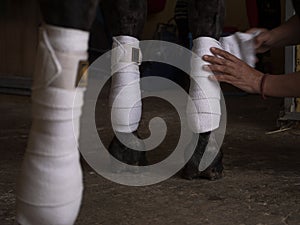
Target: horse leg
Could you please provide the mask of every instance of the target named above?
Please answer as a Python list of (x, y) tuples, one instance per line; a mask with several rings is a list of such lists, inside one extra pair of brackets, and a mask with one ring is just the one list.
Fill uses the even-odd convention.
[[(201, 37), (206, 37), (205, 40), (209, 40), (209, 42), (213, 43), (220, 38), (222, 32), (225, 12), (225, 7), (224, 0), (190, 0), (189, 3), (188, 15), (189, 19), (189, 26), (194, 38), (193, 52), (199, 56), (198, 61), (194, 62), (197, 65), (201, 60), (201, 53), (205, 48), (209, 53), (209, 49), (213, 45), (205, 44), (201, 39)], [(218, 179), (222, 177), (223, 166), (222, 163), (222, 152), (220, 151), (209, 167), (203, 171), (199, 171), (199, 165), (202, 157), (206, 149), (211, 133), (211, 131), (217, 128), (220, 121), (220, 115), (215, 115), (214, 112), (209, 110), (198, 114), (193, 122), (196, 123), (207, 120), (212, 120), (214, 124), (209, 124), (208, 127), (202, 127), (202, 125), (196, 126), (196, 130), (195, 133), (199, 133), (199, 140), (193, 155), (183, 169), (183, 177), (187, 179), (192, 179), (200, 177), (212, 180)], [(212, 82), (207, 79), (203, 81), (203, 78), (193, 77), (194, 78), (191, 82), (190, 89), (190, 94), (193, 99), (196, 99), (194, 104), (198, 105), (197, 101), (205, 103), (209, 105), (215, 101), (219, 101), (220, 97), (220, 93), (217, 91), (213, 95), (215, 96), (207, 96), (213, 99), (202, 99), (201, 88), (197, 85), (197, 81), (205, 85), (205, 82)], [(218, 109), (220, 110), (220, 106), (219, 102), (214, 102), (218, 105)], [(193, 61), (192, 66), (193, 68)]]
[[(28, 143), (19, 178), (17, 192), (17, 220), (19, 224), (38, 224), (43, 225), (52, 224), (65, 225), (74, 223), (80, 208), (83, 185), (82, 180), (82, 173), (79, 160), (79, 153), (77, 149), (77, 140), (79, 133), (78, 127), (81, 107), (83, 103), (83, 89), (79, 87), (76, 93), (75, 83), (80, 61), (87, 60), (87, 54), (89, 31), (97, 4), (97, 0), (39, 0), (43, 16), (46, 23), (41, 28), (35, 67), (34, 81), (32, 89), (32, 125)], [(75, 93), (79, 98), (73, 104)], [(72, 119), (74, 119), (75, 131), (74, 136)]]
[[(147, 0), (104, 0), (103, 5), (104, 17), (108, 28), (113, 38), (113, 47), (119, 47), (125, 49), (127, 53), (119, 61), (115, 61), (121, 54), (112, 54), (112, 80), (110, 94), (110, 104), (112, 111), (112, 123), (114, 126), (114, 130), (118, 135), (121, 140), (126, 140), (129, 145), (134, 147), (134, 149), (144, 149), (143, 141), (130, 138), (132, 133), (138, 138), (137, 130), (141, 117), (142, 107), (140, 85), (139, 83), (140, 75), (138, 62), (132, 58), (133, 51), (136, 51), (137, 59), (139, 54), (139, 36), (141, 35), (146, 18), (147, 12)], [(124, 163), (139, 166), (147, 164), (145, 152), (137, 151), (127, 147), (115, 136), (112, 141), (109, 147), (110, 154), (116, 159)], [(122, 166), (113, 165), (114, 172), (122, 172), (127, 170), (126, 165)], [(118, 104), (112, 104), (118, 98)], [(126, 88), (126, 90), (121, 95), (120, 93)]]

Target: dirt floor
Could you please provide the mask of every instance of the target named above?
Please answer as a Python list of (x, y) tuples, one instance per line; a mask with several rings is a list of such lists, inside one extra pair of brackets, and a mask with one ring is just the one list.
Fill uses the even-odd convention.
[[(225, 175), (223, 179), (217, 181), (197, 180), (189, 181), (181, 179), (178, 174), (168, 180), (155, 185), (144, 187), (133, 187), (123, 186), (106, 180), (92, 170), (87, 164), (83, 163), (85, 188), (82, 207), (76, 224), (81, 225), (154, 224), (162, 225), (171, 224), (180, 224), (247, 225), (271, 225), (300, 224), (300, 138), (295, 131), (267, 135), (265, 132), (276, 129), (276, 120), (283, 100), (277, 99), (269, 99), (264, 101), (258, 96), (235, 96), (226, 96), (228, 116), (227, 130), (223, 147), (224, 153)], [(14, 224), (15, 216), (15, 194), (16, 178), (19, 170), (27, 139), (30, 125), (30, 101), (28, 97), (0, 95), (0, 129), (0, 224), (5, 225)], [(171, 118), (177, 116), (167, 108), (163, 108), (163, 114)], [(168, 149), (164, 152), (170, 151), (170, 144), (164, 143), (161, 149)], [(145, 107), (148, 111), (144, 117), (149, 116), (152, 108), (151, 104)], [(112, 136), (104, 134), (104, 138), (108, 144)], [(163, 155), (167, 153), (158, 153)]]

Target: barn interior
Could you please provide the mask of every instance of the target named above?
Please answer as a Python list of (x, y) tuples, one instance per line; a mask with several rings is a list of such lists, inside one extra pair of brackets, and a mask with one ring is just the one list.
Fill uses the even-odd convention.
[[(227, 112), (225, 137), (221, 147), (223, 153), (224, 177), (214, 181), (204, 179), (184, 180), (179, 171), (167, 180), (147, 186), (131, 186), (119, 184), (105, 178), (97, 173), (82, 156), (81, 160), (84, 186), (83, 198), (76, 224), (80, 225), (113, 224), (211, 224), (215, 225), (244, 224), (268, 225), (273, 224), (300, 224), (300, 125), (300, 98), (271, 98), (263, 99), (260, 95), (247, 93), (227, 84), (221, 84)], [(0, 39), (0, 115), (0, 172), (1, 176), (0, 189), (0, 220), (2, 225), (16, 224), (16, 191), (17, 181), (28, 140), (31, 123), (31, 87), (38, 41), (38, 29), (42, 22), (41, 14), (36, 0), (21, 1), (15, 0), (5, 0), (0, 2), (0, 22), (1, 26)], [(294, 13), (290, 0), (269, 1), (265, 0), (255, 1), (261, 4), (259, 10), (262, 15), (257, 22), (252, 15), (259, 13), (249, 6), (251, 1), (226, 0), (226, 18), (223, 33), (244, 32), (255, 25), (271, 29), (283, 22)], [(149, 135), (148, 124), (151, 118), (158, 116), (167, 121), (168, 131), (166, 138), (157, 148), (149, 153), (149, 160), (154, 163), (164, 160), (173, 152), (177, 143), (181, 125), (176, 112), (167, 102), (148, 97), (143, 103), (143, 112), (140, 130), (145, 136)], [(149, 12), (142, 37), (143, 40), (160, 40), (178, 43), (178, 29), (173, 19), (176, 0), (166, 0), (154, 5)], [(270, 74), (284, 74), (288, 71), (300, 71), (298, 45), (285, 48), (277, 48), (258, 56), (257, 69)], [(109, 109), (108, 104), (109, 82), (104, 87), (99, 97), (95, 112), (95, 121), (100, 138), (107, 147), (114, 136), (109, 121)], [(100, 15), (97, 14), (91, 32), (89, 47), (90, 64), (110, 49), (110, 40), (105, 32)], [(185, 86), (185, 75), (167, 66), (152, 67), (144, 76), (150, 76), (152, 72), (172, 80), (180, 85)], [(166, 91), (157, 85), (158, 92)]]

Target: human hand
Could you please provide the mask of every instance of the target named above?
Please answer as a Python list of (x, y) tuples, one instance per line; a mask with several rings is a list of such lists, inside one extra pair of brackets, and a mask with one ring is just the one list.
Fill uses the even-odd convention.
[(245, 32), (251, 34), (259, 33), (258, 34), (255, 38), (255, 45), (256, 53), (262, 53), (266, 52), (272, 48), (273, 42), (273, 38), (272, 31), (262, 28), (253, 28)]
[(260, 88), (262, 77), (265, 75), (251, 67), (247, 64), (233, 55), (223, 50), (216, 48), (212, 48), (210, 49), (214, 56), (204, 55), (202, 59), (212, 64), (207, 66), (203, 69), (214, 72), (215, 75), (210, 76), (210, 79), (216, 80), (221, 82), (225, 82), (233, 85), (249, 93), (260, 93)]

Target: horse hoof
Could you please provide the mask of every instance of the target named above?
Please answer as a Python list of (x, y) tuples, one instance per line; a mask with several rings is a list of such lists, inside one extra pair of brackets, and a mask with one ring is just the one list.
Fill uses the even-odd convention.
[(198, 178), (200, 176), (200, 172), (199, 172), (197, 167), (197, 170), (195, 169), (190, 168), (192, 167), (186, 166), (183, 169), (182, 174), (182, 178), (189, 180), (192, 180)]
[(208, 179), (209, 180), (213, 181), (221, 179), (223, 176), (223, 167), (222, 160), (220, 160), (220, 161), (213, 165), (209, 167), (205, 170), (200, 173), (200, 178)]
[[(128, 147), (127, 146), (131, 146), (135, 149), (145, 150), (145, 146), (142, 140), (141, 140), (135, 131), (133, 134), (139, 139), (132, 138), (131, 133), (117, 133), (120, 140), (115, 136), (110, 144), (108, 149), (110, 156), (124, 164), (117, 163), (115, 160), (111, 160), (111, 164), (112, 172), (117, 173), (129, 172), (132, 173), (139, 173), (140, 171), (139, 166), (143, 166), (147, 165), (147, 161), (145, 151), (140, 151), (134, 150)], [(127, 147), (122, 142), (124, 141), (126, 143)]]
[(214, 181), (222, 178), (223, 176), (223, 169), (224, 169), (222, 161), (223, 156), (223, 152), (219, 152), (217, 156), (214, 160), (210, 166), (203, 171), (199, 171), (199, 163), (195, 163), (195, 161), (190, 160), (185, 166), (183, 169), (182, 173), (182, 177), (185, 179), (190, 180), (201, 178), (202, 179), (207, 179), (211, 181)]
[(191, 180), (199, 178), (204, 179), (210, 180), (212, 181), (221, 179), (223, 176), (223, 166), (222, 159), (218, 159), (218, 161), (217, 161), (211, 165), (206, 169), (203, 171), (199, 171), (198, 166), (199, 168), (199, 164), (194, 164), (190, 162), (188, 162), (182, 171), (182, 176), (184, 179)]
[(206, 132), (208, 133), (203, 133), (199, 135), (199, 137), (197, 145), (192, 156), (185, 166), (184, 167), (182, 171), (182, 176), (184, 179), (191, 180), (199, 178), (211, 180), (217, 180), (223, 177), (223, 166), (222, 162), (223, 154), (221, 150), (220, 151), (215, 158), (208, 168), (207, 168), (203, 171), (199, 171), (199, 165), (201, 161), (201, 159), (207, 147), (210, 135), (210, 132)]

